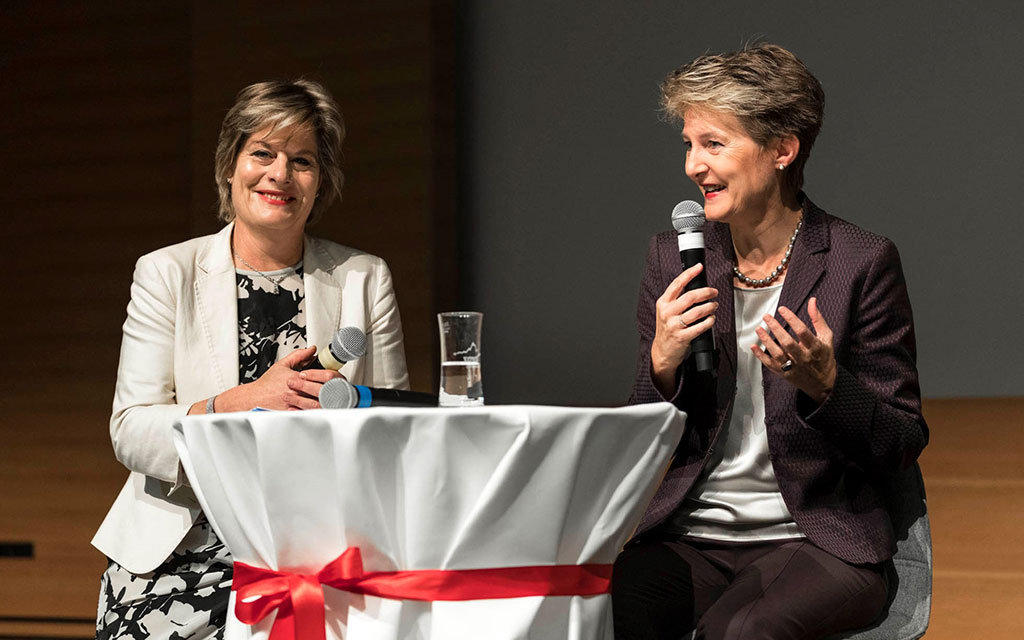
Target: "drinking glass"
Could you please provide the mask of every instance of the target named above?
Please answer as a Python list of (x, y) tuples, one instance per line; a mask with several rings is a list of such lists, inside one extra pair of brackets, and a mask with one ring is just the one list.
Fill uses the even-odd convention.
[(484, 405), (481, 370), (481, 335), (482, 313), (458, 311), (438, 314), (441, 349), (441, 371), (439, 397), (439, 407), (472, 407)]

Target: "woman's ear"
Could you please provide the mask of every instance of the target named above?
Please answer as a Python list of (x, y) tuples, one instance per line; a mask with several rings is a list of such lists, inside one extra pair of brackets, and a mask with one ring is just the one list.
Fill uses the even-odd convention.
[(774, 163), (777, 167), (784, 168), (790, 166), (797, 158), (800, 148), (800, 143), (798, 137), (794, 134), (788, 134), (777, 139), (775, 150)]

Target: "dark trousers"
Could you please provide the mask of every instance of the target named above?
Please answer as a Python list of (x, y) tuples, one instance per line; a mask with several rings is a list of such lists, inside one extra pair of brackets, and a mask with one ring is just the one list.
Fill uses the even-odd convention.
[(612, 597), (615, 640), (663, 639), (674, 640), (687, 637), (696, 628), (696, 639), (823, 639), (838, 632), (868, 626), (880, 616), (888, 599), (886, 574), (880, 565), (851, 565), (803, 540), (747, 544), (736, 544), (686, 539), (655, 539), (627, 547), (615, 561), (612, 585)]

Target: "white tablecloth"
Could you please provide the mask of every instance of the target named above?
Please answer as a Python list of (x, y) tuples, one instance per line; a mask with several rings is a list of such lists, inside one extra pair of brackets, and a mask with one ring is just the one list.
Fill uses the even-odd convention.
[[(360, 548), (366, 571), (473, 569), (558, 564), (611, 564), (640, 519), (683, 432), (685, 415), (666, 403), (614, 409), (589, 409), (536, 406), (499, 406), (470, 409), (407, 409), (389, 408), (292, 412), (254, 412), (187, 417), (175, 425), (175, 440), (187, 477), (215, 530), (239, 562), (265, 568), (314, 573), (349, 547)], [(571, 596), (432, 602), (391, 600), (326, 588), (327, 637), (353, 640), (553, 638), (612, 638), (609, 595)], [(267, 638), (274, 615), (251, 627), (235, 619), (233, 593), (227, 639)]]

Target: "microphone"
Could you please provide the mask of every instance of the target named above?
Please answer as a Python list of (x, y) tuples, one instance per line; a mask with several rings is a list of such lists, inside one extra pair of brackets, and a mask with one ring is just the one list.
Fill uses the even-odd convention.
[(322, 385), (319, 395), (319, 402), (323, 408), (332, 409), (344, 409), (387, 406), (398, 407), (438, 407), (438, 395), (404, 390), (375, 388), (359, 385), (353, 385), (343, 378), (333, 378)]
[[(682, 265), (685, 270), (699, 263), (705, 264), (705, 268), (685, 286), (685, 291), (707, 287), (704, 234), (705, 212), (698, 203), (689, 200), (678, 203), (672, 211), (672, 224), (678, 235), (678, 243)], [(714, 345), (713, 331), (709, 329), (698, 336), (691, 342), (691, 353), (698, 372), (714, 374), (714, 363), (713, 359)]]
[(355, 327), (349, 326), (340, 329), (336, 332), (329, 346), (323, 349), (318, 348), (316, 356), (302, 367), (298, 370), (321, 369), (339, 370), (347, 362), (355, 360), (364, 355), (366, 348), (366, 337), (362, 330)]

